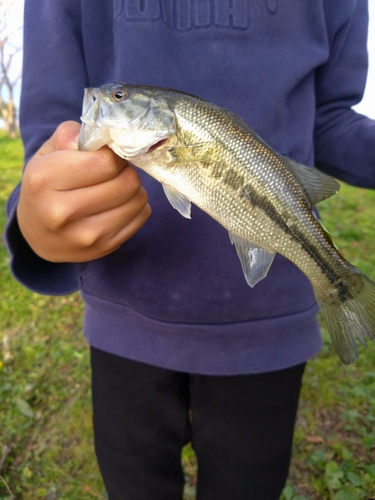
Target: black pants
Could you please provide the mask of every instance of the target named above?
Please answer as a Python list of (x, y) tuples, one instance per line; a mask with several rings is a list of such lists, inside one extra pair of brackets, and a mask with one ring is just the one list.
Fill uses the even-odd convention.
[(206, 376), (175, 372), (132, 361), (92, 348), (91, 352), (95, 442), (96, 454), (110, 500), (181, 500), (184, 480), (180, 459), (182, 446), (191, 441), (198, 458), (198, 475), (197, 500), (278, 500), (286, 480), (290, 461), (292, 438), (304, 364), (272, 373), (240, 376)]

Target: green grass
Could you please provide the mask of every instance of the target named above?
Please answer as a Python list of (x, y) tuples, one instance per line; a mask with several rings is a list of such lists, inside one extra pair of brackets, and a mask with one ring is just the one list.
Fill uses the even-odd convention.
[[(307, 365), (301, 397), (294, 443), (294, 455), (290, 472), (290, 479), (284, 493), (284, 500), (364, 500), (375, 496), (375, 345), (370, 343), (367, 352), (362, 347), (360, 358), (355, 364), (348, 366), (342, 365), (333, 350), (324, 322), (321, 321), (324, 343), (321, 353)], [(375, 225), (373, 216), (375, 204), (375, 192), (342, 184), (340, 191), (337, 195), (318, 205), (325, 226), (331, 233), (343, 256), (375, 281), (375, 254), (373, 250), (375, 238)]]
[[(106, 499), (105, 491), (96, 464), (92, 442), (89, 359), (87, 346), (81, 332), (82, 302), (78, 294), (67, 297), (45, 297), (29, 292), (12, 279), (8, 270), (8, 256), (2, 240), (0, 246), (0, 329), (1, 333), (0, 380), (0, 461), (5, 460), (0, 471), (0, 499), (45, 500)], [(359, 362), (349, 367), (343, 366), (333, 351), (325, 331), (322, 353), (309, 363), (305, 375), (295, 435), (294, 454), (288, 483), (282, 500), (366, 500), (375, 494), (375, 344), (369, 345), (368, 351), (362, 350)], [(343, 186), (339, 194), (321, 204), (320, 208), (325, 225), (330, 231), (344, 256), (375, 280), (375, 225), (373, 221), (375, 192)], [(13, 141), (0, 134), (0, 221), (2, 230), (5, 223), (4, 203), (21, 176), (22, 148), (19, 140)], [(186, 500), (194, 498), (196, 464), (193, 451), (187, 446), (182, 455), (188, 482), (185, 494)]]
[[(0, 360), (0, 456), (7, 457), (0, 473), (0, 500), (13, 498), (25, 500), (45, 499), (49, 500), (58, 499), (62, 500), (104, 498), (104, 489), (93, 454), (92, 437), (89, 363), (87, 346), (81, 332), (82, 320), (82, 302), (78, 294), (67, 297), (46, 297), (30, 292), (18, 284), (10, 275), (8, 268), (9, 258), (3, 242), (0, 246), (0, 325), (2, 348)], [(1, 233), (5, 223), (4, 204), (11, 190), (20, 179), (22, 162), (22, 147), (19, 140), (11, 141), (4, 135), (0, 135), (1, 162), (0, 171)]]

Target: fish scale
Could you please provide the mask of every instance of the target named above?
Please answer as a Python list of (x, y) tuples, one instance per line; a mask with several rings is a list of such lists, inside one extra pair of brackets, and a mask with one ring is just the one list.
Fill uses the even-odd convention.
[(85, 89), (79, 146), (81, 150), (91, 151), (106, 145), (161, 182), (168, 200), (185, 217), (190, 217), (190, 205), (194, 203), (227, 229), (238, 254), (248, 285), (253, 286), (267, 275), (275, 253), (280, 253), (304, 272), (312, 284), (317, 301), (323, 312), (333, 344), (342, 361), (348, 365), (358, 357), (357, 339), (365, 345), (365, 338), (372, 339), (375, 331), (375, 284), (340, 255), (327, 232), (314, 215), (313, 205), (338, 192), (338, 184), (334, 179), (316, 170), (299, 164), (275, 152), (239, 117), (226, 110), (192, 95), (168, 89), (113, 83), (97, 89)]

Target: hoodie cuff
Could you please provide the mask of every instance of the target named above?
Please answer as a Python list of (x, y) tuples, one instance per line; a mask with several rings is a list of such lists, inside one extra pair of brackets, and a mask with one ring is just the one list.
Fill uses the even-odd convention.
[(9, 199), (7, 207), (8, 218), (8, 222), (5, 229), (5, 239), (10, 255), (10, 268), (13, 275), (20, 283), (32, 291), (42, 294), (49, 295), (66, 295), (75, 292), (81, 288), (81, 278), (88, 268), (88, 263), (53, 263), (45, 260), (40, 257), (33, 251), (24, 238), (19, 227), (16, 212), (19, 198), (20, 184), (14, 191)]

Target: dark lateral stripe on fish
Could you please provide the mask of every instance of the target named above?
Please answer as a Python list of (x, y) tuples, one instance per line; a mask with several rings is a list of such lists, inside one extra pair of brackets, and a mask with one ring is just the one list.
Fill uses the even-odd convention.
[(351, 295), (350, 290), (348, 286), (340, 280), (340, 277), (326, 260), (317, 247), (301, 232), (296, 227), (292, 230), (278, 213), (272, 204), (266, 196), (261, 195), (254, 190), (249, 183), (242, 188), (240, 197), (248, 200), (252, 205), (257, 207), (264, 211), (273, 222), (278, 225), (280, 229), (294, 238), (301, 246), (304, 249), (311, 259), (315, 261), (321, 271), (332, 284), (336, 284), (336, 287), (340, 301), (345, 302)]
[(225, 174), (223, 178), (223, 182), (230, 187), (231, 187), (236, 190), (237, 190), (242, 186), (243, 186), (245, 181), (244, 177), (240, 174), (234, 169), (228, 168), (225, 172)]
[(263, 196), (256, 192), (250, 184), (245, 184), (245, 177), (239, 173), (234, 169), (230, 168), (223, 162), (215, 162), (214, 166), (211, 172), (212, 177), (217, 179), (222, 177), (223, 183), (235, 190), (239, 190), (242, 186), (240, 197), (245, 198), (254, 206), (256, 206), (265, 212), (285, 233), (290, 235), (299, 242), (300, 246), (304, 249), (311, 259), (315, 261), (320, 270), (335, 287), (337, 291), (337, 296), (341, 302), (347, 301), (352, 295), (348, 286), (341, 280), (339, 275), (334, 270), (319, 251), (318, 247), (314, 246), (308, 238), (296, 228), (292, 231), (275, 209), (266, 196)]
[(225, 172), (226, 166), (224, 162), (216, 162), (215, 161), (214, 166), (211, 172), (212, 177), (216, 179), (222, 177), (224, 170)]

